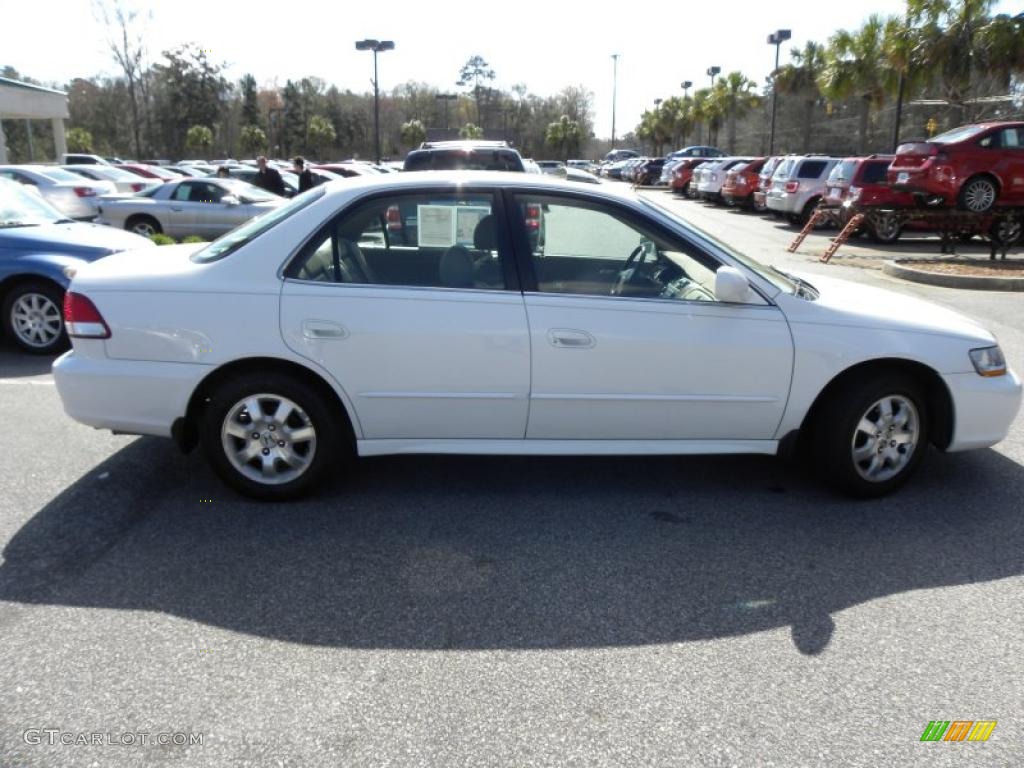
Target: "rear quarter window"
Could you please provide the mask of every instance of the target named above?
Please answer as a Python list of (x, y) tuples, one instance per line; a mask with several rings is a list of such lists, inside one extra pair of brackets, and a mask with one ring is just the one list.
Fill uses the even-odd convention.
[(874, 184), (885, 183), (887, 179), (887, 172), (890, 164), (889, 161), (866, 162), (862, 172), (860, 183), (865, 184)]
[(798, 170), (797, 177), (803, 179), (815, 179), (819, 178), (827, 165), (827, 161), (815, 160), (809, 160), (803, 162)]

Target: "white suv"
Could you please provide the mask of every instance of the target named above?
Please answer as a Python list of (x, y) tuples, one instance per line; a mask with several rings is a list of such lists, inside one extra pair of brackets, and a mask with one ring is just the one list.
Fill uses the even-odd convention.
[(816, 155), (786, 157), (781, 161), (773, 174), (766, 198), (766, 203), (769, 210), (787, 216), (791, 224), (802, 226), (807, 222), (824, 194), (828, 177), (834, 167), (841, 162), (841, 158)]

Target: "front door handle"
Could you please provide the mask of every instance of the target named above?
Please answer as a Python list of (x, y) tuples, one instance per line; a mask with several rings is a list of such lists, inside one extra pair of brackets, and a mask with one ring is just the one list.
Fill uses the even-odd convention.
[(596, 339), (590, 334), (585, 331), (570, 329), (550, 329), (547, 334), (549, 342), (553, 347), (562, 348), (580, 349), (593, 348), (596, 344)]
[(171, 206), (171, 210), (175, 212), (180, 212), (184, 209), (183, 208), (179, 206)]
[(304, 337), (314, 339), (343, 339), (348, 336), (348, 332), (345, 327), (335, 322), (318, 320), (307, 320), (302, 323), (302, 332)]

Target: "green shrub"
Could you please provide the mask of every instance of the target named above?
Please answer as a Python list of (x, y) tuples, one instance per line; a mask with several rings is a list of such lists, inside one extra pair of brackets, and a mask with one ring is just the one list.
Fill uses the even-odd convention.
[(203, 238), (199, 236), (192, 235), (188, 236), (181, 240), (181, 243), (204, 243), (209, 242)]
[(160, 233), (150, 235), (150, 239), (158, 246), (162, 245), (166, 245), (175, 244), (175, 240), (171, 237), (167, 235)]

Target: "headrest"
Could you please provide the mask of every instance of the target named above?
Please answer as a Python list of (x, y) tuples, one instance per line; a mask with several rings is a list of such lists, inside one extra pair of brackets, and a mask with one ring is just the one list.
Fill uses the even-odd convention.
[(494, 214), (488, 214), (479, 221), (474, 231), (474, 248), (478, 250), (494, 251), (498, 249), (495, 220)]
[(456, 245), (448, 249), (441, 258), (439, 266), (439, 274), (441, 285), (445, 287), (461, 288), (474, 286), (474, 272), (472, 256), (465, 247)]

